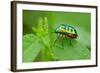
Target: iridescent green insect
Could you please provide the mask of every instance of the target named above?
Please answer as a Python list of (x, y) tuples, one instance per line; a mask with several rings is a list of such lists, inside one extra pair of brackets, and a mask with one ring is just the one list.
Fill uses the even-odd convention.
[[(72, 40), (75, 39), (77, 39), (78, 35), (76, 29), (73, 27), (69, 25), (63, 24), (62, 24), (55, 29), (55, 33), (57, 34), (57, 37), (68, 38)], [(62, 47), (63, 45), (63, 39), (62, 41)], [(58, 38), (57, 38), (54, 43), (56, 42)]]

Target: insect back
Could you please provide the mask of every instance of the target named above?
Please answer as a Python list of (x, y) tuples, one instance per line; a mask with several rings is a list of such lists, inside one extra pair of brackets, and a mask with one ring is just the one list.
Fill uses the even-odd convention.
[(62, 45), (62, 49), (64, 45), (64, 42), (63, 44), (64, 39), (69, 39), (70, 43), (70, 45), (72, 45), (72, 41), (73, 39), (77, 39), (78, 35), (76, 29), (73, 27), (69, 25), (63, 24), (59, 25), (55, 30), (56, 35), (57, 33), (57, 38), (54, 42), (55, 44), (57, 40), (61, 38), (62, 39), (61, 43)]
[(78, 36), (77, 32), (75, 28), (69, 25), (62, 24), (55, 29), (55, 34), (56, 32), (58, 36), (61, 37), (65, 38), (76, 39)]

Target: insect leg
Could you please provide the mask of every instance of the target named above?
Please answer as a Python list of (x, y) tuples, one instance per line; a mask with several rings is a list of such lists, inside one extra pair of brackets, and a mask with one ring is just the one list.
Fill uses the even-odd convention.
[(57, 37), (55, 41), (54, 40), (54, 44), (55, 44), (59, 37), (57, 34)]
[(72, 41), (71, 39), (70, 41), (70, 45), (73, 46)]
[(63, 39), (63, 34), (62, 37), (62, 48), (64, 48)]
[(56, 40), (54, 41), (54, 45), (58, 39), (57, 37)]

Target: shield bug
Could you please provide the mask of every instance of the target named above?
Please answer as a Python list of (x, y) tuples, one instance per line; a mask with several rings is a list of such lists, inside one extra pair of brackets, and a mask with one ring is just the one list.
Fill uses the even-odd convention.
[[(55, 33), (57, 34), (57, 37), (65, 38), (69, 38), (70, 40), (77, 39), (78, 35), (76, 29), (72, 26), (64, 24), (62, 24), (56, 28), (54, 32)], [(63, 45), (63, 39), (62, 41), (62, 47)], [(54, 41), (56, 42), (58, 38)]]

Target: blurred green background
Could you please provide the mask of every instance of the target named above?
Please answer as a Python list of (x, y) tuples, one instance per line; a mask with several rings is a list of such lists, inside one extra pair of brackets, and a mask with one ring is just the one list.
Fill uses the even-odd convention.
[[(90, 32), (91, 34), (91, 15), (90, 13), (72, 12), (67, 12), (45, 11), (27, 10), (23, 10), (23, 62), (30, 62), (47, 61), (53, 61), (70, 60), (83, 60), (90, 59), (91, 57), (91, 49), (90, 44), (91, 40)], [(57, 37), (58, 36), (54, 33), (51, 32), (54, 32), (56, 27), (60, 25), (61, 24), (65, 24), (73, 26), (77, 31), (78, 35), (78, 37), (77, 39), (72, 41), (73, 46), (69, 44), (70, 40), (66, 39), (63, 39), (64, 45), (63, 49), (61, 46), (61, 44), (62, 38), (59, 38), (57, 42), (54, 45), (54, 42)], [(43, 30), (42, 27), (44, 25), (47, 30)], [(45, 33), (46, 32), (48, 33)]]

